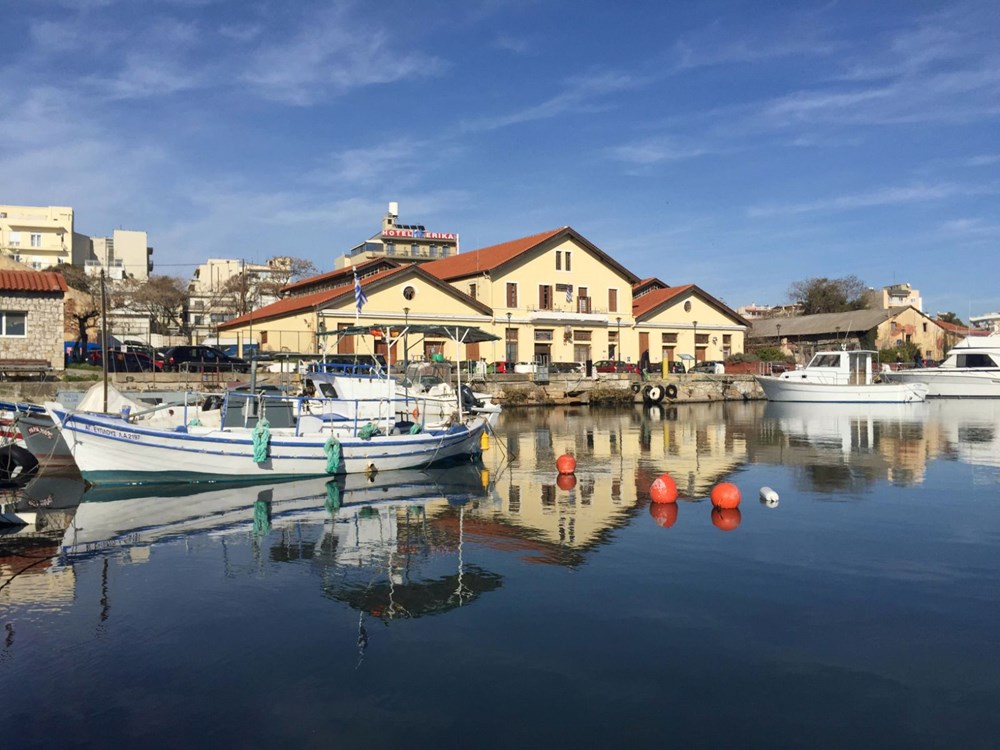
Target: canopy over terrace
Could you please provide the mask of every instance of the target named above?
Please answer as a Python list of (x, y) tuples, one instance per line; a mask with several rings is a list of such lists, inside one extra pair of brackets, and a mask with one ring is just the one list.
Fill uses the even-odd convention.
[(375, 323), (377, 324), (351, 326), (336, 330), (320, 331), (318, 336), (355, 336), (374, 335), (390, 338), (398, 339), (405, 334), (419, 334), (436, 338), (445, 338), (460, 344), (477, 343), (501, 340), (499, 336), (487, 332), (477, 327), (460, 325), (420, 324)]

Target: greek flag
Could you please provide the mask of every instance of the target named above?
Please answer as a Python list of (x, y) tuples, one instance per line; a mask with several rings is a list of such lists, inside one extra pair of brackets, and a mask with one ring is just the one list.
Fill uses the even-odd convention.
[(363, 306), (368, 300), (361, 286), (355, 268), (354, 273), (354, 293), (357, 313), (360, 314)]
[(573, 290), (572, 285), (566, 285), (566, 302), (568, 303), (572, 302)]

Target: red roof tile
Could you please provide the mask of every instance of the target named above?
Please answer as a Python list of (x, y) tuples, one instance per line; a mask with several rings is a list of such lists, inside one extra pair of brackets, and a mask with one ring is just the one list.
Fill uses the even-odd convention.
[(633, 316), (637, 318), (677, 296), (692, 289), (695, 285), (689, 284), (681, 286), (664, 288), (652, 290), (633, 301)]
[[(313, 293), (284, 298), (276, 302), (220, 324), (219, 330), (242, 326), (252, 321), (256, 322), (281, 317), (299, 312), (313, 309), (326, 304), (341, 296), (349, 294), (353, 297), (353, 282), (348, 286), (342, 286)], [(363, 288), (403, 271), (408, 270), (408, 265), (384, 270), (358, 280)]]
[(449, 280), (477, 274), (487, 270), (491, 270), (534, 248), (568, 229), (568, 226), (557, 229), (468, 252), (463, 252), (456, 255), (423, 264), (423, 268), (429, 273), (441, 279)]
[(965, 336), (987, 336), (991, 334), (990, 330), (972, 328), (963, 325), (959, 325), (938, 319), (935, 319), (934, 322), (943, 329), (948, 332)]
[(0, 290), (7, 291), (42, 292), (49, 293), (60, 292), (65, 293), (68, 287), (62, 275), (55, 272), (43, 271), (18, 271), (0, 270)]
[(366, 262), (314, 276), (294, 282), (283, 287), (280, 291), (284, 293), (308, 289), (308, 287), (322, 283), (330, 283), (340, 280), (353, 285), (353, 274), (356, 269), (360, 274), (368, 267), (382, 263), (398, 266), (399, 262), (386, 258), (377, 258)]

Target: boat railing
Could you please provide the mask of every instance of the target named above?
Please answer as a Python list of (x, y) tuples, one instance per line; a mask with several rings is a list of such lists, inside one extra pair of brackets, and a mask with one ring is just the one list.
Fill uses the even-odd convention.
[[(326, 433), (338, 428), (356, 435), (363, 426), (372, 423), (386, 431), (411, 428), (414, 424), (426, 425), (422, 418), (426, 413), (426, 400), (411, 398), (406, 401), (391, 402), (383, 398), (355, 399), (336, 399), (313, 395), (288, 395), (245, 392), (228, 392), (224, 397), (221, 423), (222, 429), (241, 428), (253, 429), (264, 416), (272, 429), (293, 429), (295, 436), (310, 433)], [(364, 410), (365, 405), (374, 405), (376, 409)]]
[(355, 376), (380, 376), (383, 374), (381, 369), (378, 365), (371, 363), (360, 363), (354, 362), (350, 363), (336, 362), (315, 362), (308, 365), (307, 372), (312, 373), (320, 373), (336, 375)]

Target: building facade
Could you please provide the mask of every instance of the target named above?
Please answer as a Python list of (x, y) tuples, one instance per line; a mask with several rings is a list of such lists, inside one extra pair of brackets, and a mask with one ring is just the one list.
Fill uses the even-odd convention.
[(459, 254), (459, 237), (458, 233), (427, 230), (424, 225), (398, 223), (398, 203), (391, 202), (383, 219), (380, 232), (352, 248), (347, 254), (336, 259), (334, 268), (339, 269), (381, 257), (407, 262), (427, 262), (442, 258), (453, 256)]
[(51, 272), (16, 271), (0, 271), (0, 358), (7, 360), (28, 359), (32, 360), (46, 359), (55, 370), (64, 370), (64, 298), (67, 288), (63, 275)]
[(84, 267), (88, 275), (99, 275), (102, 270), (109, 280), (118, 281), (130, 278), (146, 281), (153, 269), (152, 253), (154, 249), (149, 246), (147, 233), (143, 231), (115, 229), (110, 237), (88, 237), (84, 235), (76, 235), (73, 246), (73, 265)]
[(71, 207), (37, 207), (10, 205), (0, 205), (0, 253), (37, 270), (56, 265), (72, 262), (74, 237), (74, 213)]
[(919, 290), (915, 289), (908, 283), (902, 283), (883, 287), (881, 291), (881, 307), (886, 310), (890, 309), (906, 307), (912, 307), (919, 311), (922, 311), (922, 300)]
[(240, 259), (210, 259), (196, 268), (188, 285), (188, 298), (187, 323), (194, 341), (201, 341), (215, 334), (219, 324), (243, 314), (252, 308), (264, 307), (277, 301), (280, 289), (287, 284), (291, 271), (291, 260), (286, 256), (278, 256), (263, 263), (249, 263)]

